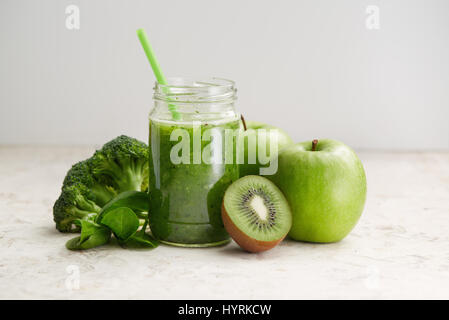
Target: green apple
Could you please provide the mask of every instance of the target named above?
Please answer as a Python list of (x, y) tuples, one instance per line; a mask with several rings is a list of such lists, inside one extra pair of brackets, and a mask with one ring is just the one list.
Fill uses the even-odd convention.
[(344, 144), (335, 140), (323, 139), (298, 143), (283, 149), (279, 154), (278, 161), (278, 170), (276, 174), (266, 177), (273, 181), (283, 192), (291, 207), (293, 218), (292, 228), (288, 235), (293, 239), (301, 241), (325, 243), (338, 241), (344, 238), (355, 226), (363, 211), (367, 189), (365, 172), (361, 162), (353, 150)]
[[(260, 175), (259, 170), (262, 166), (267, 168), (268, 164), (263, 162), (258, 155), (259, 151), (259, 129), (265, 129), (267, 133), (266, 150), (267, 161), (273, 156), (270, 147), (273, 138), (277, 140), (277, 151), (278, 151), (287, 146), (293, 144), (293, 142), (289, 135), (283, 130), (271, 125), (253, 121), (246, 121), (246, 131), (243, 132), (244, 146), (244, 163), (239, 165), (240, 177), (248, 175)], [(251, 141), (251, 136), (256, 143), (255, 148), (250, 148), (248, 142)], [(268, 132), (274, 129), (275, 136), (268, 134)], [(255, 159), (254, 163), (250, 160), (251, 156)]]

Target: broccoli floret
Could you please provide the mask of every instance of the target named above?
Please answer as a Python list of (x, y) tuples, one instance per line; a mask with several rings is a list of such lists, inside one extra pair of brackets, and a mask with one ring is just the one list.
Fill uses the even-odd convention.
[(89, 162), (93, 175), (96, 179), (110, 181), (112, 185), (119, 193), (130, 190), (141, 191), (146, 191), (148, 187), (148, 146), (144, 143), (138, 140), (122, 135), (107, 143), (100, 150), (96, 151), (94, 155)]
[(74, 223), (78, 219), (85, 219), (89, 220), (94, 219), (97, 214), (102, 210), (94, 201), (88, 199), (92, 197), (91, 191), (84, 185), (80, 183), (76, 183), (69, 186), (64, 187), (60, 196), (55, 203), (53, 209), (54, 220), (56, 224), (57, 229), (62, 232), (80, 232), (80, 226)]
[(89, 159), (76, 163), (68, 172), (63, 182), (61, 195), (54, 205), (53, 212), (56, 228), (62, 232), (80, 232), (80, 227), (74, 222), (78, 219), (94, 219), (104, 205), (120, 193), (131, 190), (144, 191), (148, 190), (148, 146), (144, 143), (132, 138), (122, 135), (108, 142)]
[(90, 169), (89, 162), (92, 160), (88, 159), (77, 163), (69, 170), (63, 182), (63, 188), (76, 184), (82, 184), (87, 187), (90, 191), (90, 197), (89, 199), (95, 202), (100, 206), (102, 206), (108, 202), (117, 195), (117, 191), (111, 186), (113, 182), (109, 179), (108, 181), (105, 176), (100, 179), (95, 179)]

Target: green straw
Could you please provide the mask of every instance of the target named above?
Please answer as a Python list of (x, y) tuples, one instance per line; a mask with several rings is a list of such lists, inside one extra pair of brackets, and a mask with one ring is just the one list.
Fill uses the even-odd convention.
[[(167, 85), (167, 82), (162, 72), (159, 64), (145, 32), (142, 28), (137, 30), (137, 35), (139, 39), (151, 66), (158, 83), (163, 85)], [(181, 117), (175, 105), (168, 104), (169, 111), (172, 113), (173, 120), (179, 120)]]

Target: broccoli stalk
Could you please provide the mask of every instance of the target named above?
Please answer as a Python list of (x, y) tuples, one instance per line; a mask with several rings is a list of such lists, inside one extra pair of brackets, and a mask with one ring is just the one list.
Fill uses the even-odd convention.
[(114, 186), (119, 193), (130, 190), (141, 191), (147, 188), (148, 168), (148, 148), (146, 144), (135, 139), (124, 136), (121, 136), (105, 144), (101, 150), (97, 151), (91, 159), (90, 163), (93, 174), (97, 179), (111, 179)]
[(112, 178), (114, 185), (119, 191), (119, 193), (128, 190), (141, 191), (143, 176), (143, 167), (145, 162), (125, 156), (121, 156), (115, 159), (107, 157), (103, 154), (96, 154), (94, 157), (95, 159), (93, 171), (94, 175), (98, 177), (105, 176)]
[(90, 188), (91, 191), (94, 195), (98, 204), (102, 206), (107, 203), (113, 198), (117, 195), (117, 193), (112, 187), (108, 186), (104, 186), (96, 184), (93, 184)]

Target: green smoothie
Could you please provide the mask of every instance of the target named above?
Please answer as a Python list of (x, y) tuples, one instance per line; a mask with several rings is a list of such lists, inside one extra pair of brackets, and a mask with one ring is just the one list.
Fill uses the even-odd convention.
[[(209, 246), (218, 245), (229, 241), (229, 236), (225, 230), (221, 218), (221, 205), (224, 193), (227, 187), (239, 177), (238, 167), (234, 158), (231, 164), (225, 158), (226, 150), (225, 131), (238, 130), (240, 125), (238, 120), (218, 123), (206, 122), (195, 126), (191, 123), (186, 123), (150, 120), (150, 176), (149, 180), (150, 202), (150, 224), (153, 235), (163, 241), (171, 244), (185, 246)], [(207, 151), (213, 150), (213, 161), (203, 160)], [(213, 136), (208, 139), (203, 138), (213, 131)], [(180, 148), (180, 143), (186, 143), (188, 148)], [(231, 139), (232, 147), (235, 151), (235, 139)], [(197, 139), (199, 133), (202, 138)], [(197, 153), (202, 152), (202, 157)]]

